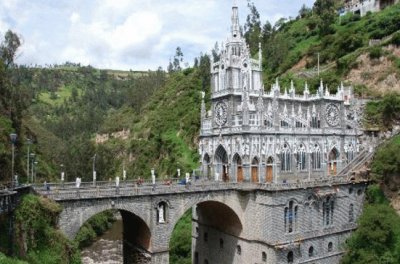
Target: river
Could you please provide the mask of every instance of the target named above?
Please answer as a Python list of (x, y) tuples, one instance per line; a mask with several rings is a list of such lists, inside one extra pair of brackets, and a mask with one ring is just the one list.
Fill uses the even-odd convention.
[(123, 246), (122, 237), (123, 225), (122, 220), (119, 216), (109, 230), (108, 230), (102, 235), (90, 246), (82, 250), (81, 255), (83, 264), (123, 264)]

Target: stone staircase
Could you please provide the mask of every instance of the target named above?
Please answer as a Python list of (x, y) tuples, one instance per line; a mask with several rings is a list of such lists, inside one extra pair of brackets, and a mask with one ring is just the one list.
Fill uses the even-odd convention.
[(374, 153), (373, 151), (371, 152), (367, 150), (362, 150), (359, 155), (343, 168), (337, 175), (340, 176), (346, 176), (348, 180), (362, 179), (367, 180), (369, 173), (369, 164), (373, 157)]

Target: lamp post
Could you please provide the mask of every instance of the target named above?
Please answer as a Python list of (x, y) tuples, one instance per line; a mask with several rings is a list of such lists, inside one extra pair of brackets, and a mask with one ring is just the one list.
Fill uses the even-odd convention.
[(30, 172), (29, 167), (30, 160), (29, 159), (30, 155), (29, 157), (30, 153), (30, 145), (32, 144), (32, 140), (31, 139), (27, 139), (27, 147), (28, 145), (27, 154), (27, 168), (26, 172), (27, 176), (27, 181), (29, 184), (29, 177), (30, 173), (28, 172)]
[(93, 159), (92, 171), (93, 175), (93, 186), (97, 185), (96, 184), (96, 174), (95, 165), (96, 155), (98, 154), (94, 154)]
[(31, 171), (31, 181), (33, 185), (33, 181), (34, 169), (33, 167), (35, 158), (35, 153), (30, 153), (31, 169), (30, 167)]
[(10, 138), (12, 145), (12, 165), (11, 182), (11, 188), (13, 188), (14, 184), (13, 185), (14, 179), (14, 161), (15, 149), (15, 145), (17, 138), (17, 134), (13, 133), (10, 134)]
[(152, 183), (154, 187), (155, 184), (155, 169), (153, 168), (152, 167), (151, 171)]
[(37, 168), (38, 161), (34, 161), (34, 182), (36, 182), (36, 178)]
[(64, 185), (64, 168), (63, 170), (64, 165), (62, 164), (60, 165), (61, 169), (61, 183), (63, 187)]

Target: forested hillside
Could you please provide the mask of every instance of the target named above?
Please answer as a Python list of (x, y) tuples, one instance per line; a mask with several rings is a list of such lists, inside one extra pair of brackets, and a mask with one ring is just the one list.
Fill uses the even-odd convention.
[[(173, 62), (168, 67), (168, 72), (162, 70), (143, 72), (100, 70), (92, 67), (69, 63), (47, 67), (30, 67), (14, 64), (14, 59), (21, 44), (17, 35), (9, 30), (3, 39), (0, 49), (0, 183), (11, 179), (11, 145), (9, 134), (13, 132), (17, 133), (15, 170), (20, 176), (21, 181), (26, 182), (26, 160), (28, 149), (35, 154), (38, 181), (59, 180), (60, 171), (65, 171), (67, 182), (79, 177), (86, 181), (91, 181), (92, 165), (96, 168), (98, 180), (106, 180), (122, 175), (123, 166), (127, 171), (128, 179), (150, 176), (150, 169), (155, 168), (157, 177), (176, 176), (176, 168), (188, 173), (198, 167), (197, 140), (200, 123), (200, 92), (205, 91), (209, 95), (209, 72), (210, 60), (207, 55), (202, 55), (194, 61), (192, 68), (182, 69), (179, 63), (184, 51), (178, 49)], [(307, 81), (312, 91), (317, 89), (321, 77), (333, 92), (342, 80), (349, 85), (353, 85), (357, 94), (380, 97), (389, 91), (400, 91), (400, 4), (390, 7), (381, 12), (360, 17), (356, 15), (336, 16), (338, 1), (328, 0), (317, 0), (312, 8), (303, 7), (296, 18), (279, 20), (275, 25), (263, 23), (255, 5), (249, 2), (249, 13), (243, 31), (253, 55), (257, 56), (259, 41), (263, 49), (264, 84), (267, 90), (278, 76), (284, 87), (289, 85), (290, 80), (294, 80), (298, 92), (302, 92), (303, 84)], [(383, 241), (378, 255), (392, 263), (397, 263), (398, 255), (386, 253), (399, 248), (399, 233), (397, 225), (390, 226), (399, 219), (388, 207), (388, 202), (376, 202), (376, 194), (370, 192), (370, 203), (366, 209), (366, 216), (360, 220), (360, 231), (350, 241), (345, 263), (366, 263), (365, 252), (370, 256), (376, 254), (370, 247), (366, 249), (358, 241), (375, 238), (364, 236), (361, 232), (379, 226), (379, 218), (374, 212), (376, 207), (388, 217), (383, 230), (391, 237), (377, 236), (390, 242)], [(382, 100), (368, 104), (366, 124), (387, 130), (398, 123), (399, 96), (389, 95)], [(379, 183), (398, 177), (400, 172), (394, 143), (382, 147), (374, 164), (375, 181)], [(187, 257), (190, 247), (182, 243), (177, 243), (175, 238), (172, 251)], [(218, 43), (211, 52), (214, 60), (218, 59)], [(370, 216), (374, 218), (373, 226), (366, 225)], [(380, 39), (375, 45), (370, 46), (370, 39)], [(320, 62), (320, 76), (317, 71), (318, 57)], [(173, 256), (180, 261), (188, 263), (179, 256)], [(32, 139), (32, 144), (27, 144), (27, 139)]]

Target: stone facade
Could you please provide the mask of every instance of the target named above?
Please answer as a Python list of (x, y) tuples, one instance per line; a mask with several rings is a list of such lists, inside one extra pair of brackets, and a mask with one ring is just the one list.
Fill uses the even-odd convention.
[[(358, 128), (358, 117), (351, 88), (338, 87), (336, 94), (330, 94), (328, 87), (321, 82), (316, 95), (310, 93), (307, 83), (301, 95), (296, 94), (296, 89), (293, 84), (282, 93), (278, 80), (272, 87), (269, 93), (264, 92), (261, 71), (261, 59), (255, 60), (250, 57), (247, 45), (237, 29), (238, 25), (237, 7), (233, 7), (233, 22), (231, 35), (220, 55), (220, 61), (212, 63), (211, 69), (212, 79), (211, 110), (207, 111), (203, 100), (201, 112), (201, 126), (199, 150), (204, 174), (217, 180), (239, 182), (243, 181), (262, 182), (281, 182), (310, 180), (334, 175), (356, 156), (361, 146), (356, 137), (362, 134)], [(262, 57), (261, 48), (258, 57)]]
[(383, 9), (388, 6), (395, 4), (399, 2), (399, 0), (345, 0), (344, 3), (344, 11), (345, 13), (350, 12), (363, 16), (368, 12), (377, 12)]
[[(192, 251), (193, 255), (193, 263), (224, 263), (229, 264), (238, 263), (305, 263), (338, 264), (343, 252), (343, 245), (350, 234), (356, 227), (356, 220), (361, 213), (366, 185), (362, 184), (345, 184), (332, 186), (291, 190), (283, 190), (275, 192), (263, 191), (258, 191), (247, 194), (237, 194), (241, 199), (241, 210), (235, 211), (240, 217), (242, 229), (237, 233), (223, 226), (214, 227), (212, 223), (204, 223), (204, 219), (197, 214), (198, 208), (193, 209)], [(293, 201), (292, 213), (288, 212)], [(292, 253), (292, 262), (288, 258)]]
[[(202, 162), (202, 172), (210, 179), (227, 182), (251, 182), (261, 184), (299, 183), (334, 177), (355, 158), (363, 147), (357, 138), (362, 134), (359, 128), (359, 112), (350, 87), (339, 86), (335, 94), (330, 93), (328, 87), (321, 82), (316, 94), (311, 94), (306, 83), (301, 95), (297, 94), (293, 82), (289, 88), (281, 89), (278, 79), (267, 94), (262, 83), (261, 47), (256, 61), (250, 57), (248, 46), (239, 31), (238, 8), (234, 5), (232, 11), (232, 24), (231, 33), (222, 49), (219, 60), (211, 64), (211, 109), (207, 111), (203, 95), (199, 152)], [(343, 252), (343, 243), (356, 226), (355, 221), (361, 212), (364, 197), (365, 185), (354, 187), (351, 183), (340, 186), (321, 187), (272, 192), (256, 192), (250, 199), (243, 216), (244, 221), (243, 229), (238, 233), (233, 233), (210, 224), (193, 210), (193, 263), (338, 263)]]

